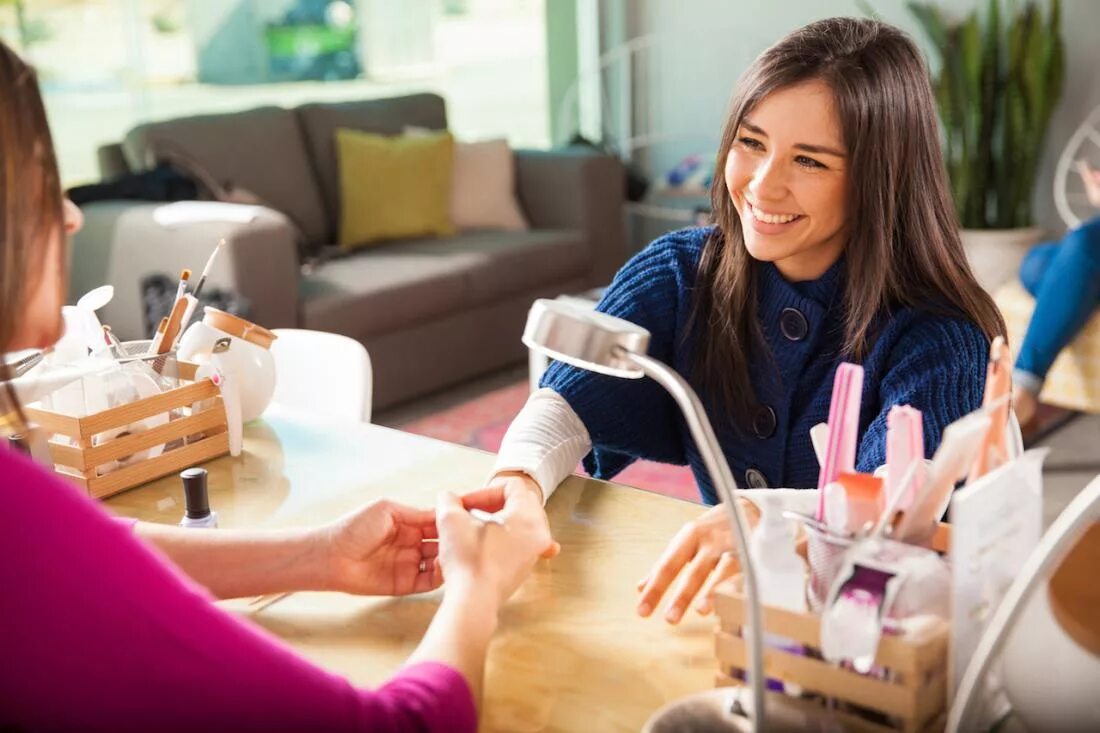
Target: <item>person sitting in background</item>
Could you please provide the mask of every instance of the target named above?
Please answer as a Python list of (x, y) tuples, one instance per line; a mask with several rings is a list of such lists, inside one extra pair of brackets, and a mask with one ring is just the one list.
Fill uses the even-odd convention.
[[(1013, 402), (1017, 417), (1026, 430), (1035, 417), (1039, 402), (1039, 395), (1048, 372), (1058, 355), (1076, 336), (1100, 305), (1100, 215), (1069, 231), (1060, 241), (1040, 244), (1028, 252), (1021, 265), (1019, 278), (1022, 284), (1035, 299), (1035, 306), (1015, 363), (1013, 376), (1014, 388)], [(1100, 210), (1100, 172), (1079, 161), (1078, 169), (1084, 182), (1089, 202)]]
[[(487, 647), (502, 605), (528, 574), (540, 553), (554, 547), (538, 500), (525, 512), (521, 496), (500, 512), (501, 525), (479, 522), (453, 495), (443, 494), (436, 512), (377, 501), (329, 525), (309, 530), (197, 530), (119, 521), (65, 481), (15, 451), (0, 446), (0, 558), (0, 730), (192, 731), (197, 730), (474, 732)], [(0, 352), (47, 347), (59, 338), (66, 277), (67, 237), (81, 227), (79, 210), (63, 198), (45, 113), (33, 71), (0, 42)], [(358, 690), (346, 680), (312, 665), (255, 626), (214, 606), (212, 598), (320, 588), (372, 595), (404, 595), (438, 588), (446, 575), (447, 587), (440, 607), (408, 664), (377, 691)], [(0, 437), (28, 429), (4, 365), (0, 364)]]

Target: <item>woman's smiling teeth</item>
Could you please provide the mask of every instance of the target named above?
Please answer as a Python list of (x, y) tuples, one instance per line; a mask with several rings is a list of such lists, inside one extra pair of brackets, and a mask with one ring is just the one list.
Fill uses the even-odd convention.
[(771, 224), (782, 224), (789, 223), (797, 219), (801, 218), (801, 215), (776, 213), (766, 212), (745, 201), (753, 217), (761, 222)]

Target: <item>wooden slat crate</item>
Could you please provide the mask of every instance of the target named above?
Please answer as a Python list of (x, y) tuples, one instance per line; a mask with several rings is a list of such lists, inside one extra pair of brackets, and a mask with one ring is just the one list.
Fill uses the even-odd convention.
[[(229, 451), (226, 417), (218, 388), (208, 379), (194, 381), (197, 365), (178, 361), (181, 386), (147, 398), (79, 418), (33, 407), (26, 408), (27, 417), (51, 435), (49, 446), (56, 472), (75, 482), (95, 498), (104, 498), (224, 454)], [(95, 443), (93, 437), (156, 415), (181, 408), (189, 414), (146, 431)], [(97, 468), (151, 447), (179, 441), (179, 447), (100, 475)], [(198, 411), (190, 409), (198, 402), (206, 406)]]
[[(830, 708), (833, 718), (848, 730), (860, 733), (924, 733), (943, 729), (947, 699), (949, 627), (945, 621), (939, 620), (918, 632), (905, 636), (883, 634), (873, 665), (884, 672), (872, 677), (826, 662), (821, 655), (821, 619), (813, 613), (800, 613), (764, 605), (763, 626), (766, 633), (787, 638), (805, 648), (802, 653), (764, 644), (764, 665), (767, 678), (797, 685), (804, 691), (799, 704)], [(716, 652), (720, 668), (715, 680), (718, 686), (741, 684), (749, 659), (749, 648), (741, 633), (748, 616), (739, 576), (721, 585), (716, 592), (715, 609), (720, 622), (716, 635)], [(950, 536), (947, 526), (942, 526), (931, 544), (939, 551), (946, 551)]]

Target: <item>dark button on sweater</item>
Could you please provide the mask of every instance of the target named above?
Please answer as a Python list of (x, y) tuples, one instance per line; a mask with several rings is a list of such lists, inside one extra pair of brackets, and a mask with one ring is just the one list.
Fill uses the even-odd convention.
[(753, 431), (757, 438), (764, 439), (770, 438), (775, 432), (777, 424), (776, 412), (769, 406), (763, 405), (756, 410), (753, 420)]
[(802, 312), (795, 308), (788, 307), (783, 309), (780, 315), (780, 329), (783, 335), (787, 340), (795, 342), (801, 341), (805, 339), (809, 330), (809, 326), (806, 318)]
[(749, 468), (745, 474), (745, 480), (748, 488), (759, 489), (768, 488), (768, 479), (761, 471), (755, 468)]

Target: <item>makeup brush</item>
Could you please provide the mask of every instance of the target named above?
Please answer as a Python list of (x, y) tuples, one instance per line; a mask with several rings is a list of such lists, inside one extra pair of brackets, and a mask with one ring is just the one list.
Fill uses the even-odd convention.
[(208, 259), (192, 294), (196, 299), (200, 295), (210, 270), (221, 248), (225, 242), (224, 238), (220, 240)]
[(186, 292), (187, 284), (192, 274), (191, 270), (186, 268), (182, 270), (175, 299), (178, 301), (184, 294)]
[(153, 338), (149, 349), (148, 354), (153, 355), (160, 353), (159, 349), (164, 337), (169, 318), (167, 317), (163, 317), (159, 324), (156, 332)]

